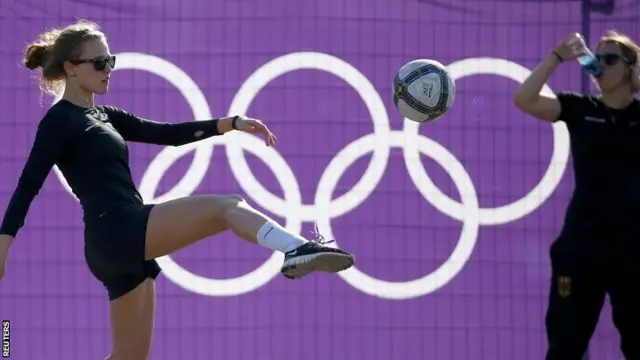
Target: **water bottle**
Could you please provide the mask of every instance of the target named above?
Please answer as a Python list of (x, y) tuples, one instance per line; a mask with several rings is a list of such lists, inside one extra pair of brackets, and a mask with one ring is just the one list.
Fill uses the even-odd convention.
[(582, 38), (580, 38), (580, 43), (574, 46), (574, 51), (579, 51), (583, 54), (577, 58), (579, 63), (583, 69), (593, 76), (597, 78), (603, 75), (604, 69), (601, 63), (597, 59), (593, 53), (589, 50), (586, 44)]
[(583, 69), (595, 77), (598, 78), (603, 75), (603, 67), (601, 63), (597, 60), (595, 56), (590, 50), (586, 49), (587, 53), (581, 56), (577, 59)]

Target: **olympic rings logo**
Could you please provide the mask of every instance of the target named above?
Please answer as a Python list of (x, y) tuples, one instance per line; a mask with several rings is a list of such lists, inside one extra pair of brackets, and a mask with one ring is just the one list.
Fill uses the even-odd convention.
[[(235, 132), (179, 147), (166, 147), (150, 162), (138, 188), (147, 203), (163, 202), (192, 194), (205, 177), (215, 146), (224, 146), (231, 170), (241, 188), (256, 204), (285, 219), (288, 230), (299, 233), (303, 222), (316, 222), (326, 237), (334, 238), (331, 221), (354, 210), (368, 198), (380, 182), (388, 163), (391, 148), (401, 148), (408, 174), (422, 196), (441, 212), (462, 223), (461, 236), (450, 257), (437, 269), (421, 278), (405, 282), (390, 282), (371, 277), (354, 267), (338, 275), (349, 284), (363, 293), (386, 299), (404, 300), (419, 297), (436, 291), (452, 280), (462, 269), (473, 252), (480, 226), (500, 225), (523, 218), (543, 204), (559, 184), (566, 168), (569, 156), (569, 137), (565, 124), (553, 124), (554, 147), (550, 164), (537, 186), (521, 198), (507, 205), (491, 208), (480, 208), (474, 184), (466, 170), (457, 158), (440, 144), (418, 133), (418, 124), (405, 120), (403, 130), (391, 130), (386, 108), (379, 94), (371, 83), (359, 70), (339, 58), (319, 52), (296, 52), (275, 58), (258, 69), (242, 84), (231, 103), (228, 114), (245, 114), (254, 98), (269, 82), (286, 73), (304, 69), (320, 70), (341, 78), (359, 94), (371, 115), (374, 131), (350, 143), (334, 156), (320, 178), (313, 204), (304, 204), (295, 172), (274, 148), (266, 148), (261, 140), (249, 134)], [(164, 274), (169, 280), (186, 290), (205, 296), (235, 296), (251, 292), (269, 282), (280, 270), (282, 254), (274, 253), (265, 263), (250, 273), (232, 279), (211, 279), (190, 272), (167, 256), (158, 259)], [(141, 70), (160, 76), (178, 89), (191, 107), (195, 119), (210, 119), (212, 115), (206, 99), (198, 85), (179, 67), (163, 59), (143, 53), (120, 53), (118, 70)], [(522, 83), (531, 71), (517, 63), (497, 58), (468, 58), (447, 65), (455, 80), (474, 75), (498, 75)], [(458, 189), (461, 201), (450, 198), (433, 183), (420, 161), (420, 154), (429, 156), (447, 171)], [(268, 190), (254, 177), (245, 157), (244, 151), (250, 152), (271, 168), (284, 192), (283, 199)], [(331, 199), (334, 189), (346, 170), (360, 158), (372, 152), (372, 158), (363, 176), (350, 191), (336, 199)], [(192, 163), (179, 182), (165, 194), (156, 195), (157, 186), (166, 172), (179, 158), (192, 151), (194, 155)], [(73, 195), (65, 179), (56, 166), (55, 172), (67, 191)], [(550, 93), (551, 89), (546, 84), (543, 91)]]

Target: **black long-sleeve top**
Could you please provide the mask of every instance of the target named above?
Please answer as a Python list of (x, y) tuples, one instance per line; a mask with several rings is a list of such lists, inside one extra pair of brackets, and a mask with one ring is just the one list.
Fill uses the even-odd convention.
[(98, 216), (118, 204), (142, 204), (143, 200), (133, 181), (129, 165), (129, 153), (126, 141), (175, 146), (186, 144), (221, 134), (218, 130), (218, 120), (197, 121), (177, 123), (164, 123), (143, 119), (117, 108), (108, 106), (97, 106), (89, 108), (79, 107), (65, 100), (61, 100), (50, 108), (39, 124), (33, 145), (0, 227), (0, 234), (7, 234), (15, 237), (19, 229), (24, 225), (24, 221), (34, 197), (38, 194), (53, 165), (57, 165), (83, 207), (85, 216)]

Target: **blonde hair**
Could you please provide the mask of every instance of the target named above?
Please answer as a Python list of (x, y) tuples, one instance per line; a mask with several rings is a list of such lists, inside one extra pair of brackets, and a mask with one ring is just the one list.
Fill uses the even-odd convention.
[[(639, 60), (640, 50), (640, 46), (636, 43), (628, 36), (614, 30), (609, 30), (602, 36), (598, 42), (598, 47), (603, 44), (608, 43), (617, 45), (620, 49), (622, 54), (630, 63), (629, 65), (632, 66), (638, 64)], [(632, 85), (632, 93), (637, 93), (640, 89), (636, 88), (636, 86)]]
[(64, 65), (66, 61), (78, 60), (84, 43), (91, 40), (100, 39), (106, 39), (105, 35), (100, 30), (99, 26), (92, 22), (85, 20), (79, 20), (74, 23), (64, 28), (53, 28), (39, 35), (38, 39), (27, 46), (23, 62), (25, 67), (31, 70), (40, 69), (40, 74), (39, 78), (40, 88), (44, 93), (54, 95), (64, 88), (64, 83), (66, 76)]

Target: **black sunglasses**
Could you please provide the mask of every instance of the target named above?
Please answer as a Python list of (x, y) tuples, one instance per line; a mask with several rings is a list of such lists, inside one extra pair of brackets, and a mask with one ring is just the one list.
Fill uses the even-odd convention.
[(77, 65), (85, 63), (92, 63), (96, 71), (102, 71), (106, 68), (107, 64), (111, 69), (115, 69), (116, 60), (116, 56), (112, 54), (112, 56), (86, 60), (77, 60), (71, 61), (72, 64)]
[(617, 64), (621, 59), (624, 63), (628, 64), (632, 63), (627, 58), (618, 54), (608, 53), (606, 54), (601, 54), (595, 55), (596, 59), (601, 63), (607, 66), (612, 66)]

